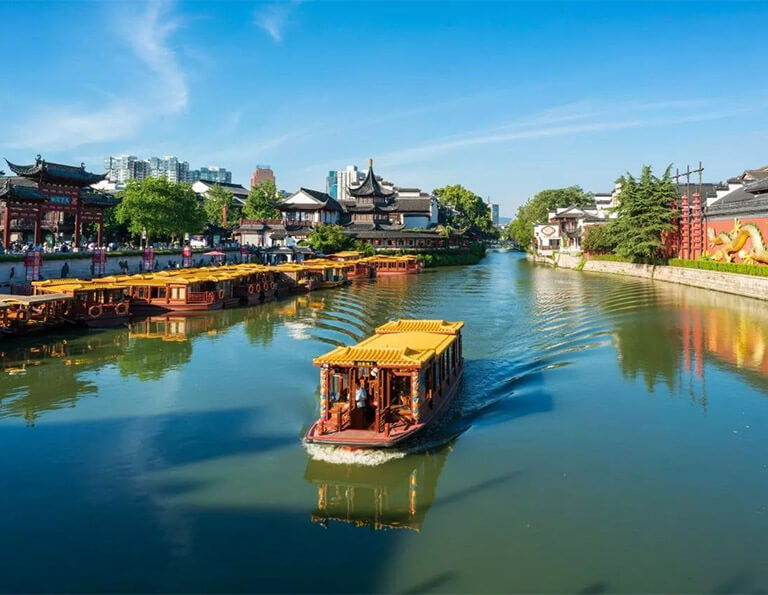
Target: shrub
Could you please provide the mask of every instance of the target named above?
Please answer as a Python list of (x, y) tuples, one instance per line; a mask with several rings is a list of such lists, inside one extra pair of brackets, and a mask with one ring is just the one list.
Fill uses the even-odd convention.
[(600, 254), (613, 253), (617, 245), (616, 241), (608, 225), (594, 225), (587, 228), (583, 240), (582, 238), (581, 246), (584, 251), (594, 254)]
[(694, 260), (678, 259), (669, 259), (669, 265), (685, 268), (742, 274), (755, 276), (768, 277), (768, 266), (764, 265), (753, 265), (737, 263), (731, 263), (708, 260)]

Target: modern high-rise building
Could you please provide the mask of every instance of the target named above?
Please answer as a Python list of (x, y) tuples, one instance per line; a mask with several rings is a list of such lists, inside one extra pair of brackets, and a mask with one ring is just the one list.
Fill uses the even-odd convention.
[(149, 161), (141, 160), (132, 155), (122, 155), (120, 156), (112, 156), (104, 158), (104, 167), (108, 181), (118, 184), (123, 184), (132, 179), (142, 180), (150, 175)]
[(492, 222), (495, 226), (499, 225), (499, 205), (497, 204), (491, 204), (491, 212)]
[(274, 173), (270, 165), (257, 165), (255, 169), (252, 174), (250, 181), (251, 187), (256, 186), (264, 182), (270, 180), (274, 185), (275, 181)]
[(331, 169), (328, 173), (326, 180), (326, 193), (334, 199), (338, 199), (338, 192), (337, 171)]
[(345, 169), (336, 171), (336, 179), (337, 195), (334, 199), (341, 201), (350, 199), (348, 190), (350, 186), (355, 186), (362, 182), (365, 178), (365, 173), (361, 171), (354, 165), (348, 165)]
[(213, 166), (201, 167), (198, 173), (198, 179), (202, 181), (209, 181), (223, 183), (232, 183), (232, 173), (223, 167)]

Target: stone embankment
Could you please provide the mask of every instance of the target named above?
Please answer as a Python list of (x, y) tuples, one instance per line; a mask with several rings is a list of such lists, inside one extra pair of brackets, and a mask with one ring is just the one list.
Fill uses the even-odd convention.
[[(79, 258), (75, 256), (65, 259), (46, 259), (44, 254), (41, 270), (41, 279), (48, 279), (60, 278), (63, 266), (67, 262), (69, 269), (67, 277), (71, 278), (88, 279), (92, 278), (91, 257)], [(0, 294), (12, 284), (23, 283), (25, 276), (25, 269), (23, 260), (0, 262)], [(129, 273), (133, 274), (141, 272), (142, 255), (125, 255), (123, 256), (108, 256), (105, 268), (105, 275), (114, 275), (123, 273), (118, 263), (127, 262)], [(155, 254), (158, 271), (168, 268), (169, 263), (181, 265), (182, 255), (180, 251), (173, 254)], [(207, 264), (211, 258), (196, 252), (193, 256), (194, 263), (198, 263), (201, 259)], [(240, 259), (240, 251), (225, 251), (228, 259)]]
[(648, 265), (623, 262), (599, 260), (586, 260), (580, 257), (567, 254), (557, 254), (552, 258), (528, 254), (528, 260), (561, 268), (580, 270), (586, 272), (630, 276), (691, 286), (763, 300), (768, 300), (768, 277), (760, 277), (756, 276), (662, 265)]

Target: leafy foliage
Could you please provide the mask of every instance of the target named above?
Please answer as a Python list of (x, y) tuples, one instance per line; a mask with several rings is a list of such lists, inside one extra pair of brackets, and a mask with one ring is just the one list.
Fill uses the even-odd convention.
[(616, 247), (616, 242), (608, 225), (592, 225), (587, 228), (581, 243), (583, 251), (594, 254), (601, 254), (612, 253)]
[(482, 243), (472, 243), (466, 250), (444, 251), (434, 251), (418, 254), (419, 260), (423, 262), (426, 268), (431, 268), (445, 266), (473, 265), (478, 263), (486, 254), (486, 246)]
[(533, 240), (533, 225), (547, 221), (549, 211), (570, 206), (584, 207), (592, 204), (594, 200), (593, 194), (585, 192), (580, 186), (571, 186), (564, 188), (542, 190), (524, 204), (519, 207), (516, 216), (507, 227), (506, 237), (517, 242), (520, 247), (524, 249), (529, 247)]
[(313, 250), (321, 253), (328, 254), (344, 250), (352, 250), (355, 246), (355, 242), (353, 238), (345, 233), (342, 227), (338, 225), (333, 225), (321, 224), (312, 231), (308, 238), (309, 243)]
[(272, 180), (267, 180), (251, 188), (243, 208), (243, 215), (249, 219), (275, 219), (280, 218), (280, 211), (275, 207), (280, 199), (276, 186)]
[(217, 225), (223, 225), (223, 218), (224, 208), (226, 208), (227, 214), (227, 222), (236, 221), (240, 219), (240, 209), (236, 207), (233, 196), (230, 190), (223, 188), (220, 184), (216, 183), (207, 194), (204, 201), (204, 208), (208, 221)]
[(676, 188), (670, 176), (670, 167), (667, 168), (661, 178), (654, 176), (650, 166), (644, 166), (639, 179), (634, 178), (630, 173), (618, 180), (621, 187), (616, 210), (617, 218), (610, 223), (610, 232), (616, 240), (616, 254), (637, 259), (646, 259), (661, 258), (664, 254), (663, 233), (674, 230), (673, 222), (674, 212), (671, 206), (676, 197)]
[(472, 228), (486, 236), (495, 236), (496, 232), (492, 222), (490, 210), (488, 206), (481, 197), (460, 185), (449, 185), (432, 191), (439, 199), (439, 208), (438, 219), (441, 224), (463, 229)]
[(135, 236), (140, 236), (145, 229), (147, 233), (147, 242), (152, 237), (163, 237), (178, 238), (187, 233), (197, 233), (204, 227), (206, 220), (205, 213), (190, 185), (173, 183), (164, 178), (150, 178), (142, 180), (130, 180), (125, 188), (122, 200), (116, 209), (116, 220), (121, 223), (127, 223), (129, 232)]
[(704, 270), (751, 275), (754, 276), (768, 277), (768, 267), (761, 265), (753, 265), (737, 263), (729, 263), (710, 260), (691, 260), (674, 258), (669, 260), (669, 265), (679, 267)]

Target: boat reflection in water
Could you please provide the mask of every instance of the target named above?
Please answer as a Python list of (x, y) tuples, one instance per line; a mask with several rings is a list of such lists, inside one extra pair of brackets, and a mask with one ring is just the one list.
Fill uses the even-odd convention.
[(357, 527), (369, 527), (374, 530), (391, 529), (407, 529), (419, 531), (434, 500), (438, 478), (452, 445), (448, 445), (435, 452), (426, 452), (392, 460), (376, 466), (344, 465), (310, 458), (305, 473), (305, 480), (317, 486), (317, 505), (311, 515), (311, 521), (326, 527), (329, 521), (349, 523)]

